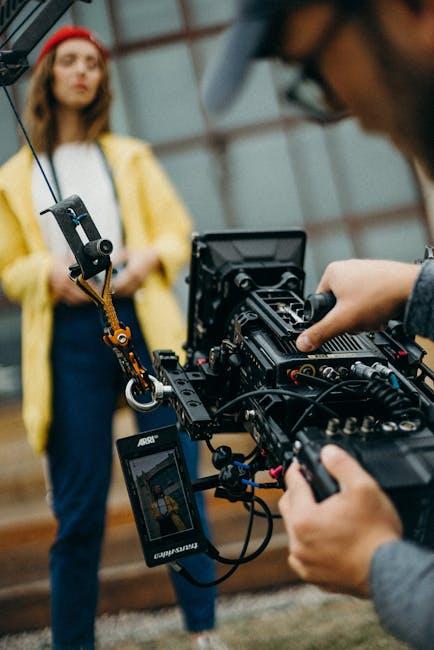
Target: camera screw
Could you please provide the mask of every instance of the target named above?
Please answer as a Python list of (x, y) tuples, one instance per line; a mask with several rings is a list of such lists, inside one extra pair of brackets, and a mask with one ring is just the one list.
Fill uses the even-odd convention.
[(384, 434), (392, 434), (397, 432), (398, 430), (398, 426), (395, 422), (391, 421), (386, 421), (388, 422), (384, 422), (381, 426), (381, 429)]
[(341, 427), (340, 420), (337, 418), (331, 418), (328, 422), (327, 427), (325, 432), (326, 436), (330, 437), (334, 437), (340, 433), (340, 425)]
[(361, 429), (360, 429), (362, 433), (366, 435), (371, 433), (374, 432), (375, 428), (375, 417), (373, 416), (364, 416), (362, 424)]
[(356, 433), (358, 423), (357, 422), (357, 418), (353, 417), (348, 417), (345, 422), (345, 424), (343, 429), (343, 433), (350, 435)]
[(412, 433), (417, 431), (418, 429), (418, 425), (416, 422), (412, 421), (401, 421), (399, 424), (399, 430), (403, 432), (404, 433)]
[(126, 335), (122, 332), (117, 335), (117, 340), (120, 345), (124, 345), (127, 341), (128, 340)]
[(212, 455), (212, 463), (216, 469), (220, 470), (226, 466), (231, 462), (233, 454), (232, 453), (232, 449), (228, 446), (222, 445), (215, 450)]
[(296, 454), (301, 451), (303, 446), (301, 442), (302, 441), (296, 440), (294, 443), (293, 448), (294, 454)]
[(340, 379), (340, 375), (339, 374), (335, 369), (330, 366), (322, 366), (319, 368), (319, 372), (320, 376), (327, 380), (332, 381), (336, 381)]

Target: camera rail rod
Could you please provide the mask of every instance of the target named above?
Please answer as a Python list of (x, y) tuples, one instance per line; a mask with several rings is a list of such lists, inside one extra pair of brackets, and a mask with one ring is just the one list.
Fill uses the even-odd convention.
[[(14, 83), (29, 67), (27, 56), (62, 16), (77, 0), (35, 0), (42, 7), (33, 20), (21, 34), (13, 45), (6, 49), (0, 46), (0, 86), (8, 86)], [(6, 30), (32, 0), (2, 0), (0, 4), (0, 35), (4, 36)], [(88, 3), (93, 0), (80, 0)], [(5, 43), (10, 40), (6, 38)], [(28, 19), (24, 18), (23, 23)]]

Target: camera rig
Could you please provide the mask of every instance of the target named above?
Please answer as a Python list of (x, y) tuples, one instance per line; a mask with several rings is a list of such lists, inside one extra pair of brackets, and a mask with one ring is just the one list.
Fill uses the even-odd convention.
[[(303, 300), (305, 234), (300, 231), (281, 232), (246, 232), (210, 233), (193, 238), (188, 322), (187, 363), (182, 367), (173, 352), (160, 351), (154, 352), (154, 366), (159, 380), (172, 389), (164, 399), (173, 406), (183, 427), (194, 440), (205, 440), (212, 450), (214, 464), (220, 471), (220, 481), (234, 497), (252, 484), (256, 471), (266, 469), (283, 489), (283, 472), (296, 457), (318, 500), (334, 494), (339, 488), (320, 463), (320, 447), (330, 442), (340, 445), (358, 460), (392, 498), (402, 518), (405, 536), (430, 546), (434, 546), (434, 456), (432, 371), (423, 364), (424, 350), (406, 334), (400, 321), (391, 321), (383, 332), (339, 335), (311, 354), (299, 353), (294, 340), (313, 321), (318, 320), (335, 304), (332, 294), (313, 295)], [(228, 449), (213, 450), (209, 441), (215, 432), (248, 430), (257, 445), (249, 463), (237, 464)]]
[[(172, 350), (156, 350), (153, 355), (155, 377), (149, 376), (132, 351), (128, 328), (117, 321), (109, 290), (110, 267), (109, 247), (96, 230), (86, 230), (94, 239), (86, 243), (71, 237), (73, 229), (93, 222), (79, 198), (74, 196), (51, 208), (76, 257), (77, 265), (71, 268), (71, 276), (97, 304), (104, 318), (104, 339), (117, 353), (127, 380), (126, 399), (134, 409), (147, 411), (165, 403), (175, 410), (179, 426), (193, 440), (207, 443), (217, 474), (196, 480), (192, 490), (214, 489), (217, 497), (244, 502), (250, 514), (247, 538), (239, 559), (222, 558), (208, 541), (206, 548), (211, 557), (233, 566), (226, 577), (241, 564), (257, 557), (271, 538), (273, 516), (264, 500), (255, 495), (255, 488), (284, 488), (284, 471), (296, 459), (319, 501), (334, 494), (339, 488), (320, 462), (320, 450), (331, 441), (353, 455), (391, 497), (402, 519), (405, 537), (434, 548), (434, 449), (433, 372), (423, 362), (425, 351), (406, 333), (401, 321), (391, 321), (383, 332), (339, 335), (308, 355), (297, 350), (295, 339), (310, 323), (321, 318), (336, 303), (333, 294), (313, 294), (304, 300), (304, 257), (306, 238), (304, 231), (231, 231), (193, 236), (189, 284), (188, 329), (185, 365)], [(181, 543), (175, 534), (172, 540), (158, 542), (150, 563), (171, 562), (202, 547), (194, 543)], [(224, 445), (215, 448), (211, 442), (215, 433), (248, 431), (254, 442), (252, 451), (245, 456)], [(153, 431), (133, 437), (134, 441), (118, 444), (121, 458), (126, 445), (133, 445), (136, 461), (141, 447), (148, 446), (147, 453), (161, 451), (157, 440), (169, 436)], [(255, 552), (246, 555), (254, 515), (266, 517), (268, 524), (265, 540)], [(123, 468), (137, 522), (143, 515), (144, 504), (139, 505), (138, 490), (124, 461)], [(92, 274), (94, 270), (107, 269), (102, 297), (89, 290), (87, 280)], [(267, 470), (272, 480), (258, 483), (255, 474)], [(199, 585), (179, 564), (174, 565), (186, 578)], [(145, 552), (150, 542), (145, 533), (141, 537)], [(187, 492), (190, 488), (183, 474), (182, 484)], [(150, 391), (152, 400), (142, 401)]]
[[(180, 428), (196, 441), (206, 441), (217, 474), (199, 479), (191, 486), (175, 429), (149, 432), (118, 441), (118, 449), (146, 560), (151, 566), (169, 561), (191, 583), (206, 587), (228, 578), (239, 566), (257, 557), (266, 547), (272, 534), (274, 516), (264, 500), (255, 494), (256, 487), (284, 489), (284, 471), (296, 458), (318, 501), (333, 495), (339, 488), (321, 464), (320, 450), (329, 441), (341, 446), (361, 463), (393, 500), (402, 519), (405, 537), (434, 548), (434, 435), (433, 388), (434, 373), (423, 363), (424, 350), (406, 334), (401, 321), (391, 321), (383, 332), (336, 336), (310, 355), (298, 352), (295, 338), (314, 320), (318, 320), (335, 305), (333, 294), (319, 294), (303, 299), (305, 234), (301, 231), (208, 233), (193, 238), (188, 321), (187, 360), (184, 366), (171, 350), (154, 351), (155, 377), (148, 374), (135, 353), (128, 325), (119, 322), (111, 296), (111, 242), (101, 237), (79, 196), (72, 196), (50, 207), (78, 262), (70, 270), (72, 279), (94, 302), (100, 311), (106, 343), (114, 350), (127, 381), (126, 399), (134, 409), (146, 411), (168, 403), (176, 412)], [(27, 55), (75, 0), (34, 0), (34, 6), (0, 46), (0, 82), (31, 149), (38, 159), (6, 88), (15, 82), (28, 68)], [(214, 489), (217, 497), (243, 502), (249, 512), (246, 538), (238, 558), (224, 558), (203, 534), (192, 491)], [(231, 569), (213, 583), (199, 583), (176, 560), (202, 550)], [(215, 433), (244, 431), (251, 434), (255, 446), (247, 456), (233, 451), (226, 444), (214, 449), (211, 439)], [(0, 0), (0, 35), (4, 35), (32, 0)], [(157, 469), (171, 478), (182, 500), (166, 497), (149, 479)], [(255, 551), (248, 553), (254, 516), (264, 516), (268, 524), (264, 539)], [(88, 281), (100, 272), (105, 274), (101, 293)], [(273, 481), (258, 484), (255, 474), (267, 469)], [(5, 48), (18, 31), (18, 41)], [(140, 400), (150, 392), (150, 402)], [(57, 199), (46, 177), (53, 199)], [(151, 514), (160, 507), (159, 517)]]

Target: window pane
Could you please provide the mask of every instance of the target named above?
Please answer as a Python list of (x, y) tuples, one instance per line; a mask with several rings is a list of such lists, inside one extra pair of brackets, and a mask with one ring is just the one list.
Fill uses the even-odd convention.
[(115, 132), (126, 135), (131, 135), (131, 128), (128, 117), (129, 115), (128, 108), (126, 104), (128, 97), (123, 91), (123, 85), (116, 62), (112, 62), (111, 66), (112, 76), (112, 86), (114, 97), (111, 113), (111, 127)]
[(324, 129), (317, 126), (304, 123), (288, 133), (289, 150), (297, 182), (297, 187), (304, 216), (306, 220), (313, 220), (317, 221), (341, 216), (342, 211), (331, 166)]
[(122, 42), (133, 40), (141, 40), (145, 38), (155, 36), (170, 31), (179, 31), (182, 27), (182, 20), (180, 14), (177, 0), (128, 0), (128, 3), (124, 2), (118, 2), (114, 3), (117, 16), (117, 22)]
[(160, 48), (122, 58), (119, 62), (119, 71), (123, 78), (124, 88), (128, 96), (131, 123), (135, 135), (144, 137), (155, 143), (202, 133), (204, 128), (203, 117), (200, 110), (195, 79), (190, 54), (187, 46), (182, 43), (168, 47)]
[(235, 0), (189, 0), (193, 22), (198, 26), (202, 26), (229, 21), (234, 16), (236, 9), (236, 4)]
[(74, 3), (74, 14), (77, 18), (77, 22), (81, 25), (85, 26), (90, 29), (94, 30), (105, 44), (110, 47), (112, 46), (114, 41), (113, 34), (107, 14), (107, 2), (91, 2), (90, 4), (78, 2)]
[[(0, 159), (0, 164), (4, 163), (9, 157), (16, 153), (19, 147), (17, 123), (7, 100), (3, 93), (0, 100), (2, 116), (1, 125), (1, 136)], [(13, 99), (13, 96), (10, 87), (8, 90)]]
[(218, 188), (218, 170), (213, 156), (205, 149), (196, 148), (178, 153), (166, 154), (160, 158), (170, 178), (178, 189), (193, 217), (195, 222), (194, 228), (200, 231), (212, 229), (222, 229), (225, 225), (224, 215)]
[(306, 250), (304, 267), (305, 275), (305, 280), (304, 295), (306, 296), (310, 294), (315, 292), (317, 286), (321, 276), (321, 269), (317, 266), (317, 261), (314, 256), (313, 248), (310, 244), (310, 240), (308, 239)]
[[(264, 62), (258, 62), (252, 66), (245, 84), (233, 105), (218, 118), (211, 118), (218, 128), (230, 128), (240, 126), (254, 122), (259, 122), (270, 119), (275, 119), (279, 117), (279, 109), (269, 63)], [(200, 75), (203, 76), (207, 63), (214, 55), (218, 46), (217, 39), (203, 39), (194, 45), (198, 54), (198, 58), (201, 66)]]
[(363, 133), (354, 121), (349, 121), (339, 126), (334, 128), (332, 139), (334, 154), (341, 181), (341, 186), (345, 194), (343, 198), (345, 212), (360, 212), (391, 208), (404, 204), (408, 204), (418, 201), (415, 183), (406, 161), (386, 140)]
[(289, 157), (284, 134), (277, 133), (258, 135), (254, 137), (235, 141), (228, 149), (228, 161), (232, 186), (232, 200), (238, 223), (243, 226), (257, 228), (289, 227), (298, 226), (302, 223), (302, 213), (292, 167)]
[(322, 235), (312, 238), (308, 241), (308, 245), (311, 249), (315, 262), (316, 270), (319, 277), (321, 277), (327, 265), (332, 261), (346, 259), (353, 257), (354, 253), (353, 247), (350, 239), (346, 231), (342, 228), (338, 228), (332, 232), (320, 234)]
[(426, 240), (426, 234), (420, 219), (415, 215), (409, 217), (408, 221), (401, 221), (395, 224), (389, 224), (367, 229), (363, 233), (360, 238), (363, 249), (364, 256), (373, 258), (392, 259), (405, 262), (412, 262), (423, 257)]

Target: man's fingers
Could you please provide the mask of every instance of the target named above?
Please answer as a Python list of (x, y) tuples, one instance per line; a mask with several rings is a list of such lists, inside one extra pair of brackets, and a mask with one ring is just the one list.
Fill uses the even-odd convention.
[(327, 273), (328, 272), (324, 273), (316, 289), (315, 293), (325, 293), (331, 291), (330, 282), (329, 284), (328, 277)]
[(346, 322), (345, 313), (337, 305), (329, 312), (317, 323), (308, 328), (297, 338), (296, 343), (298, 349), (303, 352), (311, 352), (319, 348), (323, 343), (346, 330), (345, 324)]
[(312, 491), (308, 483), (302, 474), (298, 463), (294, 463), (287, 472), (285, 479), (287, 487), (288, 503), (289, 507), (301, 510), (305, 507), (313, 505), (315, 501)]
[(353, 485), (359, 485), (363, 482), (367, 482), (371, 483), (373, 480), (370, 476), (360, 465), (356, 460), (341, 448), (335, 445), (326, 445), (321, 452), (321, 461), (327, 470), (338, 482), (342, 490), (348, 489)]

